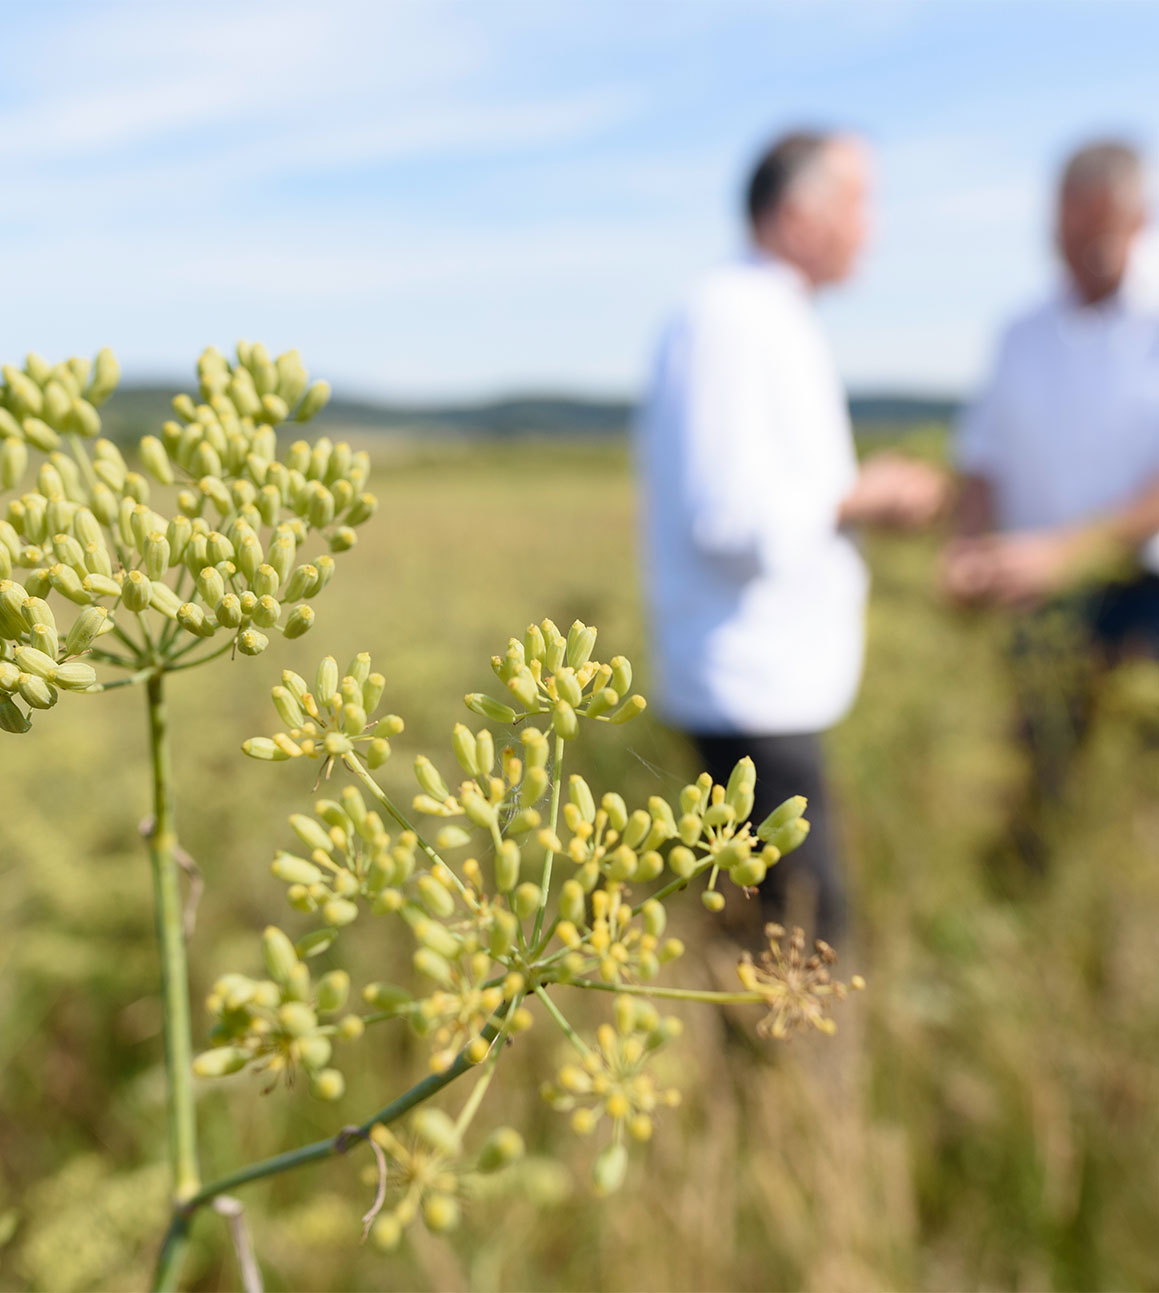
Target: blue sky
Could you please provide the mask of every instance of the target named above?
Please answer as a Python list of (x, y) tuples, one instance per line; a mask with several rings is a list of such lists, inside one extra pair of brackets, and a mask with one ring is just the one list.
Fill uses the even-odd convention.
[(510, 391), (556, 389), (627, 394), (639, 387), (659, 323), (690, 277), (740, 246), (737, 197), (755, 148), (778, 129), (798, 123), (847, 124), (866, 132), (878, 149), (877, 237), (859, 278), (823, 303), (841, 368), (853, 387), (965, 391), (984, 368), (996, 325), (1050, 283), (1049, 204), (1052, 171), (1067, 148), (1092, 132), (1126, 132), (1150, 150), (1159, 135), (1154, 63), (1159, 44), (1159, 5), (1140, 0), (897, 0), (577, 0), (573, 1), (250, 0), (132, 3), (0, 0), (0, 358), (16, 358), (32, 347), (51, 358), (113, 344), (131, 377), (184, 375), (200, 347), (245, 336), (301, 349), (310, 367), (350, 392), (407, 398), (464, 398)]

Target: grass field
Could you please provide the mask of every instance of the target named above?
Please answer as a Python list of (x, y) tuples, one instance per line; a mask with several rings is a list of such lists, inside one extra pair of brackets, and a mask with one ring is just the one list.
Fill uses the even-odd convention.
[[(935, 540), (877, 539), (868, 548), (875, 574), (867, 679), (855, 713), (830, 739), (856, 916), (856, 947), (843, 969), (865, 972), (870, 990), (844, 1006), (839, 1038), (746, 1044), (713, 1012), (683, 1009), (687, 1032), (668, 1060), (687, 1098), (635, 1160), (623, 1195), (597, 1202), (584, 1185), (591, 1150), (540, 1102), (536, 1088), (556, 1062), (556, 1033), (537, 1023), (487, 1099), (527, 1134), (542, 1209), (513, 1192), (476, 1201), (451, 1242), (421, 1233), (392, 1259), (359, 1245), (360, 1218), (374, 1191), (359, 1155), (254, 1186), (244, 1195), (270, 1289), (1110, 1289), (1159, 1287), (1159, 759), (1154, 679), (1134, 673), (1110, 691), (1055, 827), (1054, 865), (1033, 882), (1003, 858), (1004, 809), (1022, 771), (1009, 739), (1001, 622), (949, 613), (932, 596)], [(386, 775), (405, 798), (415, 751), (443, 752), (464, 692), (488, 685), (488, 657), (534, 618), (597, 623), (603, 648), (635, 657), (647, 692), (629, 471), (622, 448), (518, 443), (396, 447), (382, 454), (374, 485), (383, 507), (318, 603), (317, 629), (254, 660), (174, 680), (182, 837), (209, 881), (191, 948), (196, 1027), (204, 1039), (202, 999), (218, 971), (255, 965), (258, 930), (271, 919), (296, 922), (267, 866), (288, 812), (310, 804), (314, 767), (269, 768), (239, 756), (241, 739), (269, 729), (268, 689), (280, 668), (370, 649), (388, 679), (387, 705), (408, 720)], [(163, 1092), (147, 865), (135, 824), (145, 812), (144, 720), (135, 694), (71, 701), (0, 751), (0, 1289), (120, 1289), (143, 1284), (164, 1215)], [(246, 1077), (204, 1090), (206, 1173), (323, 1136), (377, 1108), (422, 1072), (423, 1054), (395, 1031), (365, 1042), (340, 1107), (318, 1105), (302, 1088), (265, 1095)], [(646, 717), (617, 740), (605, 735), (585, 769), (600, 789), (616, 782), (639, 796), (682, 785), (695, 769), (685, 743)], [(194, 1282), (202, 1290), (238, 1287), (221, 1220), (206, 1213), (198, 1222)], [(375, 944), (369, 927), (345, 945), (386, 978), (398, 952)], [(691, 973), (708, 945), (698, 907), (688, 920)]]

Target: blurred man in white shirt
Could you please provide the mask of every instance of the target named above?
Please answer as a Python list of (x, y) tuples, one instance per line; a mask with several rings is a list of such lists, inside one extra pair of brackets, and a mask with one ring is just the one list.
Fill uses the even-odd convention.
[(859, 472), (844, 391), (812, 302), (815, 290), (848, 278), (866, 239), (870, 163), (866, 147), (852, 136), (802, 133), (785, 136), (770, 148), (751, 177), (747, 203), (752, 245), (746, 256), (711, 273), (692, 289), (664, 335), (639, 435), (646, 568), (660, 704), (667, 719), (692, 737), (715, 780), (723, 783), (736, 760), (751, 754), (757, 767), (756, 820), (792, 794), (806, 794), (813, 829), (804, 846), (770, 871), (761, 894), (766, 918), (782, 919), (790, 889), (799, 887), (815, 908), (817, 932), (832, 941), (841, 930), (844, 904), (819, 736), (843, 716), (856, 697), (862, 666), (866, 569), (847, 527), (861, 522), (915, 524), (930, 520), (942, 502), (942, 480), (921, 465), (884, 455)]
[(1146, 222), (1145, 179), (1141, 156), (1127, 144), (1113, 141), (1087, 145), (1072, 156), (1062, 172), (1057, 211), (1057, 237), (1067, 282), (1048, 300), (1014, 321), (1002, 339), (993, 376), (961, 424), (956, 458), (963, 478), (958, 512), (961, 536), (947, 551), (944, 583), (959, 600), (987, 602), (1036, 612), (1023, 618), (1017, 658), (1029, 687), (1023, 688), (1023, 733), (1032, 753), (1038, 798), (1050, 800), (1058, 793), (1071, 749), (1082, 733), (1089, 693), (1048, 686), (1047, 658), (1042, 623), (1066, 611), (1077, 648), (1100, 665), (1137, 653), (1159, 658), (1159, 431), (1159, 315), (1154, 296), (1132, 273), (1133, 256)]

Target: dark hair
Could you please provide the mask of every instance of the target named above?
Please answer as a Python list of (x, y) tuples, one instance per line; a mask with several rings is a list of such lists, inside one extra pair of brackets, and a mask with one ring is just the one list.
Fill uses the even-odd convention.
[(753, 172), (747, 188), (746, 202), (749, 219), (754, 226), (762, 219), (775, 212), (800, 174), (810, 166), (834, 136), (825, 132), (801, 130), (788, 133), (776, 139), (761, 157)]

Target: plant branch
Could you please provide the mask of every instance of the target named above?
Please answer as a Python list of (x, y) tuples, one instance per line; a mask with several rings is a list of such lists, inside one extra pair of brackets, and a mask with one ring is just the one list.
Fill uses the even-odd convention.
[(672, 987), (655, 987), (643, 984), (612, 983), (572, 978), (565, 986), (599, 991), (712, 1004), (760, 1003), (767, 1000), (761, 993), (741, 991), (732, 993), (707, 990), (684, 989)]
[(542, 984), (537, 984), (534, 990), (564, 1034), (581, 1055), (587, 1055), (590, 1049), (583, 1041), (570, 1023), (551, 999)]

